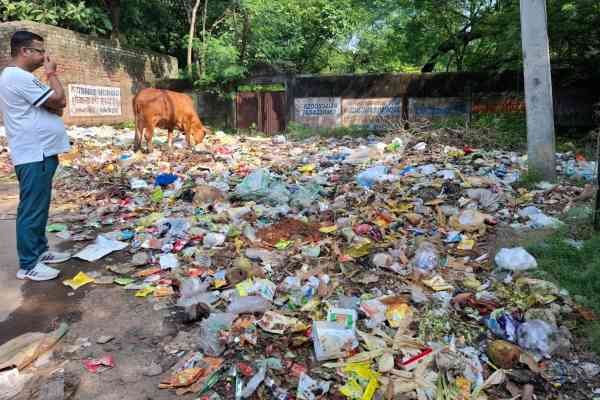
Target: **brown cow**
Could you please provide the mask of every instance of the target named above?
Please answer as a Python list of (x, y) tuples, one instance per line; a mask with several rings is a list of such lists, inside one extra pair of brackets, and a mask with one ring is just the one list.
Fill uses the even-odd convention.
[(187, 144), (191, 146), (192, 135), (196, 144), (201, 143), (208, 129), (204, 127), (196, 112), (191, 98), (184, 94), (167, 90), (162, 90), (151, 88), (147, 88), (140, 91), (133, 99), (133, 108), (136, 128), (135, 133), (135, 150), (141, 150), (143, 138), (145, 137), (148, 151), (152, 153), (153, 149), (152, 141), (154, 129), (158, 127), (168, 130), (168, 147), (172, 150), (173, 130), (177, 128), (185, 133)]

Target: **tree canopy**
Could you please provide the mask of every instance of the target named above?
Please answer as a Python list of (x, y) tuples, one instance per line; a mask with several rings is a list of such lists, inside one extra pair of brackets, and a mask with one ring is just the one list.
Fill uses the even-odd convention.
[[(496, 71), (521, 68), (519, 0), (202, 0), (201, 15), (196, 20), (196, 34), (194, 40), (193, 79), (202, 86), (225, 85), (258, 70), (268, 69), (275, 72), (322, 73), (477, 71)], [(0, 0), (0, 20), (5, 21), (24, 19), (51, 24), (102, 37), (111, 37), (124, 45), (157, 51), (175, 56), (185, 66), (193, 0)], [(596, 0), (547, 0), (552, 65), (596, 72), (600, 56), (600, 3)]]

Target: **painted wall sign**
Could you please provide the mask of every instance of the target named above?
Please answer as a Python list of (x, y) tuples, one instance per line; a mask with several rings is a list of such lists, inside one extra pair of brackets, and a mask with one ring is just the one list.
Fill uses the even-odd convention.
[(472, 113), (514, 113), (525, 112), (525, 103), (523, 98), (513, 97), (491, 96), (493, 97), (483, 97), (474, 99), (472, 107)]
[(337, 97), (318, 97), (314, 98), (296, 98), (294, 103), (295, 107), (295, 120), (300, 123), (307, 126), (328, 128), (339, 127), (341, 124), (341, 98)]
[(466, 114), (468, 109), (467, 102), (461, 98), (448, 97), (446, 98), (409, 98), (409, 119), (413, 120), (419, 118), (443, 118), (458, 115)]
[(342, 104), (342, 125), (347, 127), (350, 126), (356, 126), (371, 130), (384, 130), (394, 124), (402, 120), (402, 98), (367, 98), (365, 99), (343, 99)]
[(69, 106), (68, 108), (70, 116), (117, 116), (121, 115), (121, 89), (118, 87), (92, 86), (88, 85), (68, 84), (69, 100)]

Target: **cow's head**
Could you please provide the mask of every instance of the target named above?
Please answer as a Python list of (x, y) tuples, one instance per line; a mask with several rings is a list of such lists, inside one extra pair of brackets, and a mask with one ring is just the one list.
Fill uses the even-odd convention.
[(193, 138), (194, 138), (194, 142), (195, 144), (199, 144), (203, 141), (205, 134), (206, 129), (203, 125), (199, 120), (192, 122), (190, 128), (190, 132)]

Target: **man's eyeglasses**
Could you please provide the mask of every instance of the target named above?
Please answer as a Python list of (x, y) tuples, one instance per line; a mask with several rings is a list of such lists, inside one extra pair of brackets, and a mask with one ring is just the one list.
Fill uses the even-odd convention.
[(45, 54), (45, 49), (41, 49), (30, 47), (25, 47), (25, 49), (33, 50), (39, 53), (40, 54)]

